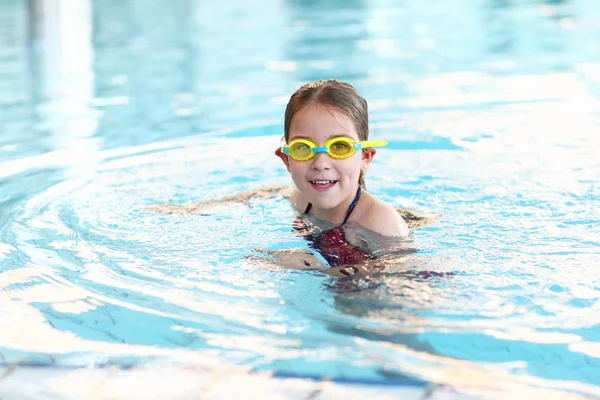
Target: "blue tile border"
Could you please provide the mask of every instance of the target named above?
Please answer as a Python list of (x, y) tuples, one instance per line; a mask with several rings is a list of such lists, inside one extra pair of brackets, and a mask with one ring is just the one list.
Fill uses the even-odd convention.
[[(431, 382), (409, 377), (398, 379), (388, 379), (384, 380), (355, 378), (333, 377), (328, 377), (315, 374), (299, 374), (266, 369), (248, 370), (248, 374), (271, 373), (271, 378), (284, 379), (304, 379), (319, 382), (331, 382), (341, 384), (355, 384), (369, 386), (402, 387), (414, 387), (425, 388), (433, 382)], [(20, 368), (52, 369), (64, 371), (83, 369), (101, 369), (115, 367), (124, 370), (131, 370), (140, 367), (142, 368), (152, 364), (128, 364), (108, 363), (89, 366), (81, 365), (65, 365), (49, 363), (12, 363), (0, 362), (0, 368)], [(243, 368), (242, 365), (231, 364), (234, 368), (238, 367)], [(186, 365), (177, 365), (181, 367)]]
[(330, 378), (318, 375), (302, 374), (298, 374), (283, 372), (271, 371), (273, 372), (272, 377), (284, 379), (289, 378), (304, 379), (316, 381), (324, 381), (342, 384), (356, 384), (370, 386), (383, 386), (392, 387), (396, 386), (401, 387), (401, 386), (408, 387), (418, 387), (423, 388), (433, 383), (432, 382), (424, 381), (419, 379), (406, 377), (405, 379), (394, 379), (382, 380), (372, 379), (350, 378)]

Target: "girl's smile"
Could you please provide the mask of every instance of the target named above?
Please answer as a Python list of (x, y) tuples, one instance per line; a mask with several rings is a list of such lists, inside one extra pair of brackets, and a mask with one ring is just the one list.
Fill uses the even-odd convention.
[(310, 182), (315, 190), (321, 192), (325, 192), (331, 189), (337, 182), (337, 180), (312, 180)]

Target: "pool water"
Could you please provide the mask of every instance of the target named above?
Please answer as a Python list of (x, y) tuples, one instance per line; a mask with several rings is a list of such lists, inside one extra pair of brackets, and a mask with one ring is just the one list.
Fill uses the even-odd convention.
[[(149, 362), (237, 364), (278, 374), (385, 383), (414, 379), (447, 383), (450, 371), (486, 371), (496, 379), (600, 397), (600, 161), (600, 7), (595, 0), (437, 2), (435, 8), (423, 1), (264, 1), (259, 7), (248, 2), (109, 0), (82, 1), (68, 12), (46, 0), (30, 11), (25, 0), (0, 1), (0, 286), (0, 362), (60, 366), (140, 365)], [(332, 76), (352, 83), (369, 102), (372, 138), (388, 140), (389, 146), (379, 150), (366, 180), (369, 191), (392, 204), (443, 215), (438, 221), (413, 231), (412, 245), (419, 251), (384, 273), (353, 279), (337, 279), (318, 272), (290, 270), (251, 257), (256, 251), (307, 247), (305, 240), (292, 233), (293, 210), (284, 198), (253, 199), (247, 204), (227, 204), (191, 214), (161, 214), (147, 211), (146, 206), (204, 200), (266, 185), (292, 184), (289, 175), (273, 152), (282, 137), (284, 108), (289, 97), (303, 82)]]

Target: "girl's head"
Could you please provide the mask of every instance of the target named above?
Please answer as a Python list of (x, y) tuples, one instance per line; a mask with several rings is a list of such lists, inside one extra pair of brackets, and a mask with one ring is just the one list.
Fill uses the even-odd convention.
[[(367, 103), (350, 84), (332, 79), (305, 84), (292, 95), (286, 109), (284, 125), (284, 137), (287, 144), (296, 139), (307, 139), (321, 146), (332, 137), (348, 137), (356, 142), (367, 141), (369, 132)], [(353, 198), (358, 185), (365, 186), (364, 181), (365, 173), (376, 151), (371, 147), (358, 151), (347, 158), (339, 159), (331, 157), (326, 153), (317, 153), (308, 161), (300, 161), (282, 154), (279, 154), (289, 170), (296, 185), (302, 194), (317, 207), (330, 208), (346, 203), (348, 198)]]
[[(352, 121), (359, 141), (367, 141), (369, 136), (368, 109), (367, 102), (356, 90), (353, 86), (348, 83), (333, 79), (327, 80), (320, 80), (308, 83), (299, 88), (291, 97), (286, 108), (284, 122), (284, 138), (287, 143), (290, 139), (290, 131), (292, 120), (297, 113), (303, 108), (309, 105), (319, 105), (343, 114)], [(359, 178), (359, 184), (366, 190), (366, 186), (364, 180), (366, 170), (361, 170)]]

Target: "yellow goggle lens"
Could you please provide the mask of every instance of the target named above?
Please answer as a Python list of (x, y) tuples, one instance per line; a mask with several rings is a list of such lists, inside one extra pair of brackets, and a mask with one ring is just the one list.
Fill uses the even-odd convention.
[(311, 155), (312, 151), (312, 147), (306, 143), (302, 142), (295, 142), (297, 143), (292, 143), (290, 147), (289, 146), (290, 154), (293, 158), (298, 158), (303, 159)]
[(348, 157), (354, 153), (353, 145), (346, 141), (339, 140), (329, 144), (328, 149), (328, 154), (333, 155), (340, 157)]

